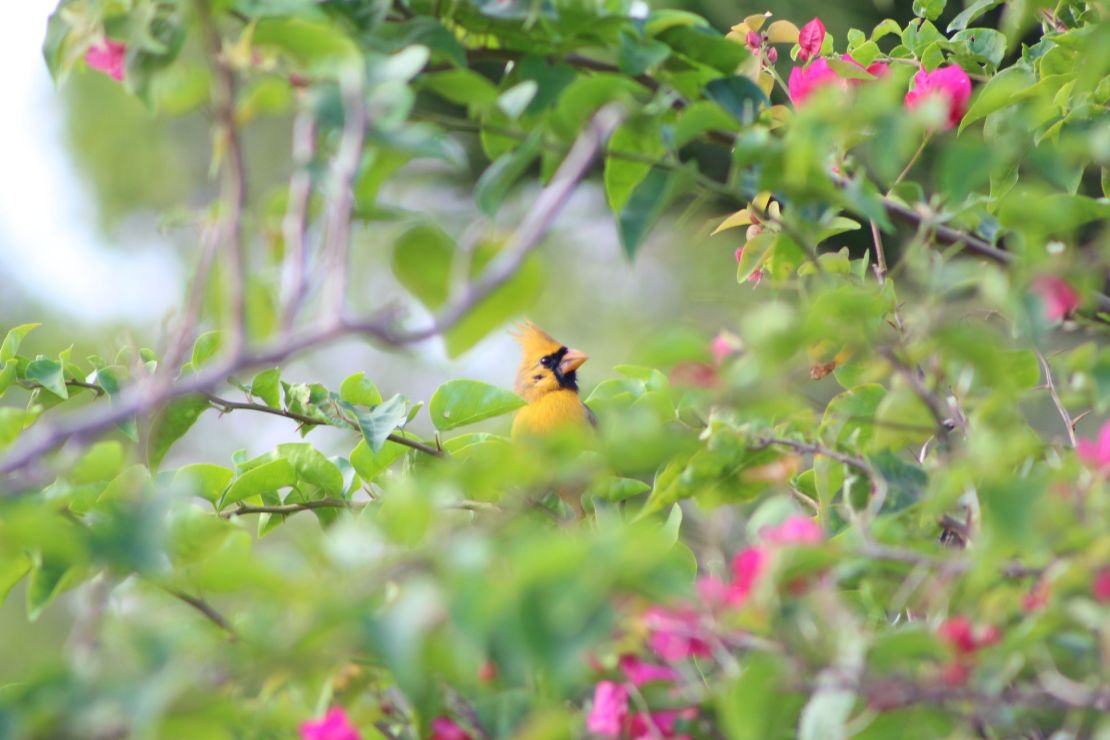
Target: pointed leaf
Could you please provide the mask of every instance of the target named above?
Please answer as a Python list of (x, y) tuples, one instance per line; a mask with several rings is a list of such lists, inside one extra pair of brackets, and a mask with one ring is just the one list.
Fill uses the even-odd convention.
[(440, 430), (447, 430), (473, 423), (510, 412), (524, 405), (524, 400), (512, 392), (475, 380), (454, 380), (439, 386), (433, 394), (429, 403), (429, 413), (436, 428)]

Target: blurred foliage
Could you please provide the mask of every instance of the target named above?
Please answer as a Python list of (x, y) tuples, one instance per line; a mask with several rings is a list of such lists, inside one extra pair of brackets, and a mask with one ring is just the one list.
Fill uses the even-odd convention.
[[(812, 51), (795, 43), (814, 6), (784, 2), (773, 8), (645, 8), (625, 2), (311, 2), (307, 0), (62, 0), (43, 49), (57, 78), (81, 69), (90, 47), (125, 55), (121, 82), (79, 71), (70, 94), (72, 143), (101, 200), (106, 223), (149, 208), (196, 234), (198, 262), (209, 246), (245, 245), (243, 280), (223, 254), (197, 299), (198, 324), (174, 323), (159, 351), (129, 341), (94, 352), (32, 352), (35, 324), (8, 327), (0, 351), (0, 596), (24, 601), (15, 641), (33, 651), (0, 650), (0, 737), (280, 737), (338, 705), (366, 737), (446, 737), (444, 721), (474, 736), (838, 737), (1093, 736), (1107, 733), (1110, 590), (1110, 428), (1096, 441), (1076, 438), (1080, 418), (1093, 428), (1110, 407), (1106, 227), (1110, 217), (1110, 19), (1096, 2), (924, 2), (878, 15), (867, 6), (832, 9)], [(601, 110), (621, 112), (589, 193), (607, 205), (624, 256), (639, 260), (652, 230), (684, 235), (656, 248), (677, 276), (642, 286), (635, 299), (660, 324), (611, 375), (582, 393), (601, 423), (593, 430), (515, 441), (500, 433), (521, 398), (477, 379), (449, 379), (424, 400), (366, 370), (341, 368), (339, 382), (302, 382), (277, 350), (326, 317), (335, 275), (324, 270), (351, 208), (355, 309), (379, 308), (400, 293), (415, 313), (441, 310), (491, 275), (514, 243), (516, 225)], [(588, 243), (573, 251), (536, 253), (442, 334), (448, 356), (462, 355), (544, 297), (584, 321), (590, 340), (621, 347), (636, 319), (573, 306), (575, 274), (604, 294), (607, 266)], [(173, 458), (199, 420), (225, 414), (278, 416), (302, 437), (256, 456), (228, 447), (217, 462)], [(939, 69), (958, 67), (975, 85), (969, 102), (945, 88), (916, 105), (906, 95)], [(291, 309), (289, 278), (297, 238), (310, 245), (306, 311)], [(739, 282), (726, 294), (701, 293), (703, 276), (727, 268)], [(726, 322), (716, 338), (689, 326), (703, 313)], [(823, 67), (831, 74), (803, 96), (795, 80)], [(154, 410), (140, 401), (162, 383), (172, 390)], [(344, 442), (338, 453), (318, 441), (326, 428)], [(396, 332), (418, 324), (401, 314)]]

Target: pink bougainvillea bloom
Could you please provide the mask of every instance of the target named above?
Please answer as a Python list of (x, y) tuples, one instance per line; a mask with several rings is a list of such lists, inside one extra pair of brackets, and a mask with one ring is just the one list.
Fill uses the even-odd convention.
[(732, 563), (734, 578), (731, 588), (731, 602), (736, 603), (742, 602), (749, 596), (754, 587), (757, 580), (764, 570), (766, 565), (766, 554), (762, 549), (755, 547), (744, 549), (734, 557)]
[(434, 718), (431, 724), (431, 733), (430, 740), (472, 740), (471, 736), (460, 726), (448, 717), (442, 716)]
[(731, 587), (721, 579), (715, 576), (702, 576), (697, 579), (695, 586), (702, 603), (712, 609), (722, 606), (730, 601)]
[(710, 351), (718, 365), (722, 363), (730, 355), (736, 350), (733, 343), (725, 333), (721, 332), (714, 337), (710, 345)]
[(334, 707), (321, 719), (306, 721), (299, 726), (301, 740), (360, 740), (360, 736), (357, 730), (351, 722), (342, 708)]
[(957, 65), (948, 65), (929, 72), (922, 69), (914, 76), (912, 89), (905, 95), (904, 102), (907, 109), (913, 109), (930, 97), (938, 96), (943, 99), (947, 107), (946, 129), (950, 129), (958, 124), (967, 110), (971, 94), (971, 82), (966, 72)]
[(824, 58), (818, 58), (806, 67), (793, 67), (788, 80), (788, 87), (789, 97), (796, 107), (800, 105), (815, 92), (826, 85), (839, 85), (842, 89), (847, 87), (846, 81), (839, 77)]
[(708, 644), (701, 636), (698, 613), (687, 607), (668, 609), (653, 606), (644, 613), (644, 622), (651, 631), (647, 643), (649, 648), (662, 659), (671, 663), (691, 657), (707, 657), (710, 653)]
[(763, 37), (757, 32), (753, 31), (749, 31), (746, 36), (746, 45), (752, 52), (758, 52), (762, 46), (763, 42)]
[(799, 51), (797, 58), (803, 62), (819, 54), (826, 35), (825, 26), (819, 18), (814, 18), (800, 29), (798, 41)]
[(122, 81), (125, 74), (126, 45), (105, 39), (103, 43), (91, 47), (86, 51), (85, 60), (88, 67), (102, 72), (117, 81)]
[(587, 719), (587, 730), (601, 736), (614, 738), (620, 736), (628, 711), (628, 690), (624, 685), (609, 681), (603, 681), (596, 684), (593, 705)]
[(766, 52), (767, 59), (770, 63), (774, 64), (778, 59), (778, 54), (777, 50), (773, 47), (769, 47)]
[(680, 677), (678, 672), (670, 667), (645, 662), (632, 655), (623, 655), (619, 661), (619, 666), (629, 681), (636, 687), (647, 683), (673, 681)]
[(1080, 305), (1079, 295), (1069, 283), (1060, 277), (1052, 275), (1045, 275), (1035, 278), (1032, 284), (1032, 289), (1041, 299), (1044, 305), (1045, 317), (1052, 322), (1061, 321), (1073, 313)]
[(1100, 569), (1096, 575), (1092, 587), (1093, 596), (1099, 603), (1110, 603), (1110, 565)]
[(1091, 468), (1102, 471), (1110, 471), (1110, 420), (1101, 427), (1097, 440), (1078, 439), (1077, 450), (1079, 458)]
[(819, 525), (810, 518), (802, 516), (792, 516), (778, 527), (768, 528), (763, 534), (763, 539), (769, 544), (817, 544), (823, 540), (823, 533)]
[(949, 619), (942, 623), (938, 631), (941, 637), (960, 653), (967, 654), (976, 651), (977, 644), (970, 621), (964, 617), (958, 616)]

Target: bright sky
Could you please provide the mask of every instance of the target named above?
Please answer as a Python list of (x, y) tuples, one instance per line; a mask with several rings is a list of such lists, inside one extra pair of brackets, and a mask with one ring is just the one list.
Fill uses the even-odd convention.
[[(88, 324), (128, 318), (132, 324), (155, 324), (179, 296), (178, 265), (172, 252), (154, 232), (120, 249), (103, 244), (96, 232), (94, 207), (75, 175), (61, 143), (61, 109), (40, 52), (46, 21), (57, 0), (19, 0), (4, 8), (4, 23), (0, 24), (0, 69), (4, 70), (4, 115), (0, 116), (0, 274), (21, 284), (25, 291), (53, 304), (54, 308)], [(0, 315), (0, 334), (5, 321)]]

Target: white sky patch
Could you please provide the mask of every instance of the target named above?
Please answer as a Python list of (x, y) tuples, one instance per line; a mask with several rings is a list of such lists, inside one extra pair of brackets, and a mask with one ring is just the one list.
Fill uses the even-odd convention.
[(0, 26), (0, 69), (4, 70), (4, 115), (0, 116), (0, 270), (5, 280), (16, 280), (25, 291), (59, 311), (91, 324), (129, 318), (131, 324), (154, 324), (180, 297), (180, 268), (170, 246), (153, 233), (125, 249), (113, 249), (103, 244), (97, 232), (94, 206), (78, 180), (61, 142), (61, 107), (40, 51), (48, 17), (56, 5), (55, 0), (19, 0), (4, 9), (4, 21)]

